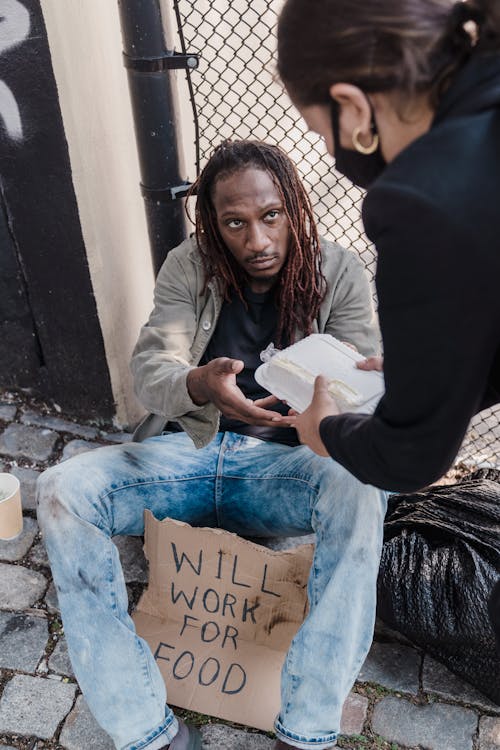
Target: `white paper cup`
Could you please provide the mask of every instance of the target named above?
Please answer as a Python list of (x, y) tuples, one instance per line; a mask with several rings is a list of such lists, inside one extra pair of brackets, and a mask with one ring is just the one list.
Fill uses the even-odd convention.
[(15, 538), (22, 532), (23, 526), (22, 506), (21, 502), (20, 485), (19, 480), (14, 475), (7, 473), (0, 473), (0, 540), (10, 540)]

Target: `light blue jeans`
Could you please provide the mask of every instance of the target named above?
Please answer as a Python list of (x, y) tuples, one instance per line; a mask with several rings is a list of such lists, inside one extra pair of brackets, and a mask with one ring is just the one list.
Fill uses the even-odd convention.
[(276, 735), (300, 748), (327, 748), (336, 742), (342, 707), (371, 645), (375, 615), (377, 580), (387, 493), (360, 482), (332, 459), (318, 457), (305, 446), (290, 447), (232, 433), (219, 433), (207, 447), (197, 450), (185, 433), (174, 433), (124, 445), (100, 448), (80, 455), (43, 473), (38, 484), (38, 516), (51, 564), (73, 669), (90, 709), (120, 750), (156, 750), (171, 741), (178, 730), (177, 720), (166, 702), (165, 684), (147, 643), (138, 637), (127, 611), (127, 593), (118, 553), (110, 538), (115, 535), (140, 535), (144, 532), (143, 511), (149, 508), (157, 518), (173, 517), (195, 526), (221, 527), (247, 537), (295, 536), (315, 532), (317, 540), (308, 586), (310, 611), (290, 646), (282, 672), (281, 710), (276, 722)]

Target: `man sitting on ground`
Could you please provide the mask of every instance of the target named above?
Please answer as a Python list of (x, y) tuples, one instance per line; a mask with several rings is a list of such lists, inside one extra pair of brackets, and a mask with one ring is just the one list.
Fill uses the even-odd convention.
[(49, 556), (74, 671), (91, 711), (121, 750), (191, 750), (201, 747), (198, 732), (177, 719), (167, 704), (165, 685), (149, 646), (137, 635), (127, 611), (127, 593), (113, 535), (143, 535), (145, 508), (160, 519), (171, 517), (196, 526), (220, 527), (245, 536), (268, 538), (316, 533), (316, 547), (308, 588), (310, 611), (290, 646), (282, 672), (281, 709), (276, 721), (276, 748), (330, 748), (336, 744), (342, 707), (369, 649), (374, 627), (376, 588), (386, 497), (384, 491), (362, 484), (330, 458), (319, 457), (301, 443), (287, 421), (287, 409), (259, 387), (253, 377), (262, 352), (272, 341), (280, 349), (312, 332), (329, 333), (351, 344), (367, 356), (377, 352), (377, 334), (367, 279), (358, 256), (318, 237), (310, 203), (293, 163), (279, 148), (255, 141), (225, 142), (214, 151), (196, 184), (196, 234), (169, 253), (156, 281), (154, 310), (142, 330), (133, 355), (132, 366), (138, 396), (150, 414), (138, 430), (140, 442), (98, 449), (78, 456), (43, 473), (39, 483), (39, 518)]

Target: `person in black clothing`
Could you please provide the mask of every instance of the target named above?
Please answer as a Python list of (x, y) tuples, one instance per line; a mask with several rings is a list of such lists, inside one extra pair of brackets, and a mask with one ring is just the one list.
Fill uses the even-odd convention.
[[(339, 171), (368, 191), (363, 204), (363, 224), (378, 253), (376, 280), (383, 345), (386, 392), (373, 415), (341, 414), (319, 377), (312, 406), (295, 420), (301, 440), (318, 453), (332, 456), (363, 482), (388, 490), (412, 492), (437, 480), (452, 464), (473, 414), (500, 401), (500, 7), (498, 0), (470, 0), (454, 3), (444, 0), (379, 0), (375, 4), (348, 0), (286, 0), (278, 25), (278, 71), (289, 93), (309, 127), (322, 135)], [(381, 364), (368, 360), (367, 369)]]

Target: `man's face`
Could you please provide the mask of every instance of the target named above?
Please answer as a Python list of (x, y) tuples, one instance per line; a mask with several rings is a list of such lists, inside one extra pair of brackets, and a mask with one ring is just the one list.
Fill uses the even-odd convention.
[(289, 247), (289, 225), (279, 193), (268, 172), (254, 167), (249, 167), (230, 175), (221, 177), (216, 181), (212, 198), (220, 234), (227, 248), (248, 276), (250, 287), (254, 292), (265, 292), (273, 286), (286, 260)]

